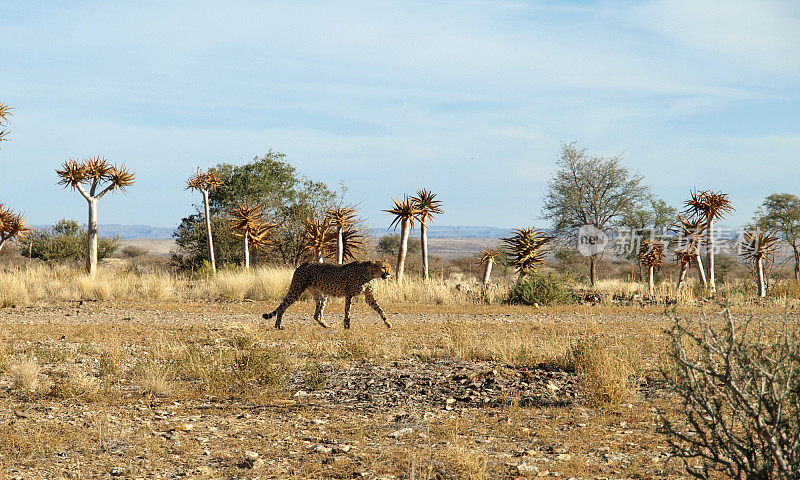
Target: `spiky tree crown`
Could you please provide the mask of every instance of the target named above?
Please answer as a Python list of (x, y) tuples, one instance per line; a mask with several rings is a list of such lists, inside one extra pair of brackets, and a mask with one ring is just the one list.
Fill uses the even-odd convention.
[(15, 238), (19, 240), (23, 238), (29, 234), (31, 230), (28, 225), (25, 224), (25, 217), (20, 214), (16, 214), (10, 209), (0, 202), (0, 240), (7, 240)]
[(537, 268), (544, 265), (544, 258), (546, 254), (551, 248), (550, 243), (553, 239), (549, 234), (531, 227), (521, 229), (514, 229), (513, 233), (501, 240), (506, 250), (509, 265), (515, 267), (518, 272), (524, 274), (535, 273)]
[(324, 252), (328, 244), (335, 238), (335, 234), (331, 229), (331, 224), (330, 219), (324, 218), (318, 221), (307, 216), (302, 222), (303, 230), (302, 236), (305, 243), (304, 249), (313, 252)]
[(55, 170), (60, 179), (58, 184), (75, 189), (81, 190), (85, 187), (89, 188), (89, 194), (93, 196), (96, 188), (105, 185), (100, 195), (116, 189), (123, 191), (135, 182), (135, 174), (129, 170), (124, 165), (119, 166), (110, 163), (103, 157), (95, 156), (93, 157), (85, 157), (80, 160), (70, 158), (62, 164), (62, 170)]
[(411, 200), (415, 208), (418, 210), (417, 217), (422, 223), (425, 223), (433, 218), (434, 215), (438, 215), (443, 213), (443, 209), (441, 207), (441, 201), (435, 199), (436, 194), (426, 189), (422, 188), (418, 190), (418, 191), (416, 196), (411, 197)]
[[(346, 228), (342, 230), (342, 256), (343, 260), (356, 260), (356, 254), (363, 252), (365, 243), (364, 238), (365, 238), (356, 228)], [(337, 246), (335, 236), (332, 236), (331, 240), (325, 245), (325, 254), (331, 257), (335, 258), (337, 254)]]
[(705, 244), (705, 238), (704, 234), (707, 225), (702, 218), (689, 218), (678, 215), (676, 221), (670, 229), (678, 234), (675, 247), (676, 260), (682, 263), (688, 263), (694, 260), (699, 251), (700, 247)]
[(724, 218), (735, 210), (729, 198), (728, 194), (715, 192), (707, 190), (698, 191), (695, 189), (690, 192), (690, 199), (685, 202), (686, 208), (684, 213), (696, 218), (698, 217), (707, 220), (714, 220)]
[(217, 171), (211, 171), (205, 172), (198, 168), (195, 174), (190, 176), (187, 181), (187, 188), (208, 193), (217, 190), (222, 184), (222, 182)]
[(11, 107), (0, 102), (0, 142), (9, 140), (7, 136), (9, 132), (7, 129), (9, 122), (9, 117), (13, 115), (11, 112)]
[(331, 208), (326, 211), (326, 217), (330, 219), (333, 227), (345, 229), (353, 226), (356, 222), (356, 209), (345, 207), (339, 207), (337, 208)]
[(740, 241), (741, 254), (747, 261), (755, 261), (762, 259), (771, 260), (774, 256), (778, 249), (780, 240), (776, 232), (750, 231), (745, 231)]
[(234, 236), (241, 238), (247, 234), (251, 245), (255, 247), (265, 246), (273, 243), (272, 234), (272, 230), (278, 225), (275, 223), (270, 223), (265, 221), (262, 216), (265, 208), (262, 204), (257, 204), (252, 206), (246, 201), (233, 207), (230, 211), (232, 218), (230, 226), (233, 231)]
[(501, 254), (502, 254), (502, 250), (498, 248), (487, 248), (478, 254), (478, 258), (477, 265), (480, 265), (486, 263), (491, 260), (493, 260)]
[(660, 267), (663, 265), (665, 256), (664, 253), (664, 244), (660, 242), (655, 242), (648, 240), (642, 240), (640, 245), (639, 258), (640, 264), (649, 267)]
[(389, 228), (396, 227), (394, 226), (401, 224), (405, 220), (409, 222), (411, 228), (413, 229), (414, 223), (414, 219), (420, 212), (408, 195), (404, 195), (403, 201), (398, 201), (397, 199), (393, 199), (395, 206), (389, 209), (383, 210), (389, 214), (395, 216), (395, 217), (390, 224)]

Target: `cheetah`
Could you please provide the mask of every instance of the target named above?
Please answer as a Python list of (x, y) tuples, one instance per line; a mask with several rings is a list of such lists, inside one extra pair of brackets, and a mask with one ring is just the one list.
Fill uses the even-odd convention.
[(354, 262), (343, 265), (315, 263), (303, 263), (295, 271), (287, 294), (275, 311), (261, 315), (265, 320), (276, 316), (275, 329), (282, 329), (281, 325), (282, 315), (289, 306), (299, 299), (300, 295), (307, 289), (312, 293), (316, 301), (316, 307), (314, 318), (322, 327), (329, 328), (323, 320), (323, 310), (328, 296), (345, 297), (344, 328), (350, 329), (350, 313), (352, 297), (363, 293), (367, 304), (375, 310), (388, 328), (392, 327), (386, 316), (374, 298), (371, 281), (378, 278), (386, 279), (390, 277), (390, 268), (386, 263), (368, 261), (364, 262)]

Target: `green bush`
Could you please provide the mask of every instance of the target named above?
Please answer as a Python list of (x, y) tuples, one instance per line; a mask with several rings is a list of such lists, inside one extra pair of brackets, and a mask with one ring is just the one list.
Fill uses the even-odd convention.
[(572, 297), (566, 285), (565, 278), (559, 275), (553, 274), (544, 275), (536, 274), (523, 277), (510, 289), (506, 300), (508, 304), (543, 305), (568, 304), (572, 302)]
[[(39, 258), (48, 262), (59, 262), (85, 259), (87, 254), (88, 232), (79, 225), (77, 221), (61, 219), (52, 228), (36, 230), (24, 240), (21, 250), (24, 254), (30, 252), (31, 258)], [(118, 237), (110, 238), (101, 236), (98, 240), (98, 259), (101, 260), (112, 256), (119, 247)]]

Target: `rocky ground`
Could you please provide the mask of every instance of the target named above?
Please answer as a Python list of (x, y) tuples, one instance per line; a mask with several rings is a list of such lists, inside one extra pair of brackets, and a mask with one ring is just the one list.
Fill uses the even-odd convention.
[[(395, 328), (387, 333), (363, 311), (353, 321), (361, 336), (335, 330), (324, 334), (300, 312), (288, 317), (288, 333), (262, 329), (251, 313), (262, 310), (260, 305), (171, 305), (146, 308), (104, 304), (69, 304), (0, 311), (0, 353), (4, 357), (0, 372), (0, 476), (7, 478), (417, 478), (680, 478), (679, 465), (667, 461), (667, 444), (657, 431), (656, 407), (669, 408), (663, 396), (640, 388), (622, 403), (602, 408), (590, 406), (582, 397), (579, 373), (554, 363), (503, 362), (495, 358), (466, 358), (430, 348), (415, 350), (419, 325), (431, 332), (452, 328), (452, 316), (482, 325), (505, 324), (503, 335), (517, 331), (517, 325), (544, 322), (561, 330), (581, 331), (587, 318), (579, 314), (394, 313)], [(214, 353), (243, 340), (230, 332), (251, 331), (250, 343), (284, 351), (280, 379), (266, 386), (256, 379), (237, 391), (205, 388), (202, 376), (174, 373), (173, 386), (158, 394), (147, 390), (141, 380), (144, 358), (181, 359), (164, 352), (182, 343)], [(41, 367), (36, 388), (27, 390), (14, 378), (15, 361), (32, 355)], [(630, 316), (590, 314), (593, 323), (615, 335)], [(80, 370), (94, 387), (83, 390), (61, 380)], [(404, 342), (411, 344), (395, 351), (377, 349), (377, 344)], [(109, 375), (108, 354), (119, 351), (119, 360)]]

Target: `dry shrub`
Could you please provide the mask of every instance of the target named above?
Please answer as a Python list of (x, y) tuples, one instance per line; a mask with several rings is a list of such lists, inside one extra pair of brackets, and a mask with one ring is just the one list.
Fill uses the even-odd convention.
[(248, 349), (235, 349), (231, 372), (233, 376), (234, 386), (240, 393), (250, 391), (252, 386), (262, 387), (257, 390), (259, 394), (274, 395), (280, 389), (288, 370), (284, 355), (277, 348), (270, 348), (254, 345)]
[(9, 367), (9, 372), (11, 376), (11, 381), (12, 389), (18, 390), (30, 394), (36, 393), (39, 386), (39, 375), (41, 368), (37, 361), (30, 357), (26, 357), (12, 362)]
[(109, 275), (99, 275), (95, 277), (87, 276), (79, 277), (77, 281), (78, 291), (79, 298), (85, 300), (94, 300), (105, 301), (112, 297), (112, 282), (117, 279), (109, 278)]
[(101, 378), (113, 378), (119, 371), (122, 364), (122, 352), (118, 347), (113, 349), (102, 352), (99, 361), (99, 370)]
[(672, 422), (662, 414), (662, 431), (666, 434), (674, 456), (683, 460), (687, 472), (696, 478), (716, 478), (716, 474), (734, 478), (773, 479), (797, 479), (800, 466), (800, 375), (797, 366), (800, 356), (800, 328), (791, 316), (766, 321), (748, 318), (737, 322), (726, 309), (721, 325), (702, 318), (697, 324), (676, 318), (670, 331), (670, 362), (661, 371), (668, 390), (679, 398), (681, 422)]
[(51, 393), (54, 397), (62, 399), (80, 397), (91, 399), (96, 395), (99, 390), (99, 382), (92, 376), (73, 366), (67, 370), (67, 372), (56, 379), (52, 388)]
[(580, 388), (589, 404), (600, 407), (618, 404), (628, 398), (633, 392), (634, 385), (640, 371), (639, 359), (626, 347), (621, 345), (612, 345), (608, 341), (595, 337), (586, 337), (575, 343), (570, 352), (573, 366), (580, 376)]
[(168, 367), (153, 361), (150, 361), (140, 366), (136, 378), (136, 382), (143, 393), (154, 395), (165, 395), (171, 393), (173, 389), (173, 384)]

